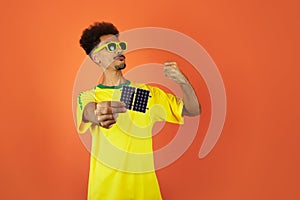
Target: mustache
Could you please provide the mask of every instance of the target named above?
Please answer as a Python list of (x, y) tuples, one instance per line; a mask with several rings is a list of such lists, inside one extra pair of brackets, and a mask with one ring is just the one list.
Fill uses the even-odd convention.
[(123, 59), (127, 58), (122, 54), (120, 54), (116, 56), (112, 59), (124, 58)]

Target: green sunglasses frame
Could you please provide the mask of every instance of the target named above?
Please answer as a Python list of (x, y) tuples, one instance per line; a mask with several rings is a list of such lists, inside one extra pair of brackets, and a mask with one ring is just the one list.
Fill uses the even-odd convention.
[[(119, 41), (121, 42), (109, 42), (96, 48), (93, 52), (93, 53), (97, 53), (103, 49), (106, 48), (108, 52), (114, 52), (118, 49), (117, 48), (114, 50), (113, 51), (109, 49), (108, 45), (113, 43), (116, 44), (116, 48), (117, 47), (123, 50), (123, 51), (127, 49), (127, 42), (123, 41)], [(124, 43), (126, 48), (124, 49), (121, 48), (120, 43)]]

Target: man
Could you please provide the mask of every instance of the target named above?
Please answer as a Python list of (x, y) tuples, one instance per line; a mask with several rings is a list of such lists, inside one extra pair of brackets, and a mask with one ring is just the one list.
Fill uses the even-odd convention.
[[(102, 22), (95, 24), (84, 30), (81, 38), (80, 43), (86, 53), (97, 65), (103, 69), (103, 79), (101, 83), (91, 90), (80, 93), (78, 98), (77, 115), (77, 126), (79, 133), (85, 133), (89, 128), (92, 135), (92, 144), (89, 181), (88, 199), (93, 200), (158, 200), (162, 199), (154, 168), (152, 144), (152, 130), (153, 124), (157, 121), (164, 121), (181, 124), (183, 123), (183, 116), (195, 116), (200, 114), (200, 108), (194, 91), (188, 80), (179, 69), (175, 62), (165, 62), (164, 74), (172, 80), (179, 84), (184, 94), (183, 100), (171, 94), (167, 94), (159, 88), (126, 80), (122, 73), (122, 69), (126, 67), (125, 57), (123, 53), (127, 48), (127, 42), (118, 40), (118, 29), (111, 23)], [(131, 106), (120, 101), (122, 94), (128, 86), (135, 91), (138, 90), (148, 92), (150, 97), (146, 100), (147, 106), (147, 110), (140, 112), (130, 108)]]

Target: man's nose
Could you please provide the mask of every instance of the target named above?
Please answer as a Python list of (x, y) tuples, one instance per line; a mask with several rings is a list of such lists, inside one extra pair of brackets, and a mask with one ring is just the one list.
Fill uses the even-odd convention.
[(123, 50), (119, 47), (118, 47), (116, 52), (117, 54), (118, 55), (119, 55), (123, 54)]

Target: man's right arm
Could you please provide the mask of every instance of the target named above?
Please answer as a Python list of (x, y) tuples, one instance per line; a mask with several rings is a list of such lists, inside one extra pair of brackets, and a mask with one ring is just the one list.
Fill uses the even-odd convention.
[(126, 112), (126, 104), (122, 102), (116, 101), (105, 101), (97, 103), (93, 102), (88, 103), (84, 108), (82, 119), (83, 122), (90, 122), (94, 125), (98, 125), (103, 127), (106, 128), (111, 128), (113, 124), (117, 123), (116, 122), (117, 114)]

